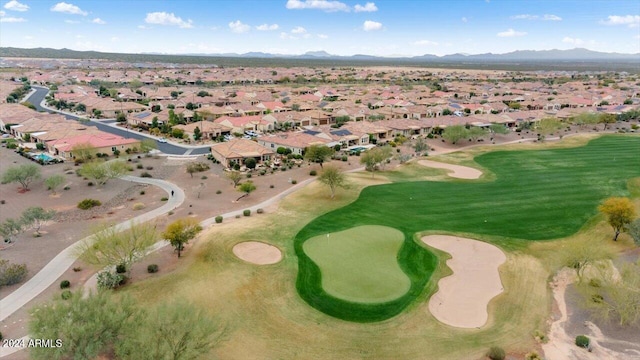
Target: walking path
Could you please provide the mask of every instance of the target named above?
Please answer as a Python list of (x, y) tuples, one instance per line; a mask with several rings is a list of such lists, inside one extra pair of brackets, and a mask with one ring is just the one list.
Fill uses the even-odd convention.
[[(0, 300), (0, 321), (5, 319), (29, 302), (56, 281), (77, 259), (73, 252), (79, 242), (76, 242), (62, 251), (31, 279), (6, 297)], [(136, 217), (128, 221), (117, 224), (115, 227), (120, 231), (128, 229), (132, 223), (141, 223), (155, 218), (172, 210), (184, 202), (185, 196), (183, 190), (171, 183), (158, 179), (142, 178), (130, 176), (125, 176), (121, 179), (134, 182), (158, 186), (167, 192), (169, 198), (166, 204), (158, 208)], [(173, 191), (174, 196), (170, 196)], [(80, 240), (83, 241), (87, 238)]]

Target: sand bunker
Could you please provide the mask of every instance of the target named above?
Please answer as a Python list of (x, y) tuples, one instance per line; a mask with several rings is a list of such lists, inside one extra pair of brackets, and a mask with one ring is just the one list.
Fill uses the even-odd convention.
[(439, 321), (452, 326), (463, 328), (477, 328), (483, 326), (487, 321), (488, 317), (487, 306), (490, 300), (501, 293), (503, 289), (498, 271), (498, 267), (506, 261), (506, 255), (498, 248), (485, 242), (452, 236), (438, 235), (431, 235), (420, 239), (428, 245), (451, 254), (452, 259), (447, 260), (447, 264), (453, 271), (452, 275), (443, 278), (438, 282), (439, 290), (431, 298), (429, 304), (429, 310)]
[(451, 170), (452, 172), (448, 173), (448, 177), (449, 176), (462, 179), (477, 179), (483, 174), (480, 170), (469, 167), (445, 163), (429, 160), (421, 160), (417, 162), (421, 165), (434, 168), (441, 169)]
[(261, 265), (274, 264), (278, 262), (282, 259), (282, 252), (276, 247), (265, 243), (254, 241), (249, 241), (236, 244), (233, 248), (233, 252), (238, 258), (251, 263)]

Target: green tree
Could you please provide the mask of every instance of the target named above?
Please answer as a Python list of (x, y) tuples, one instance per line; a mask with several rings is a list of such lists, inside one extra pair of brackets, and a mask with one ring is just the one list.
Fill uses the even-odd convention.
[(626, 229), (627, 233), (631, 236), (634, 241), (636, 245), (640, 246), (640, 218), (636, 219), (628, 225)]
[(415, 142), (413, 146), (414, 149), (417, 154), (422, 154), (426, 155), (426, 151), (430, 148), (429, 147), (425, 139), (421, 137), (418, 137)]
[(140, 146), (140, 150), (144, 153), (148, 153), (153, 150), (157, 149), (157, 144), (155, 140), (147, 138), (141, 140)]
[(372, 172), (372, 177), (374, 177), (375, 171), (379, 169), (384, 167), (384, 164), (388, 158), (390, 158), (392, 154), (392, 150), (390, 146), (386, 146), (382, 147), (377, 147), (369, 150), (363, 153), (360, 157), (360, 163), (364, 165), (366, 170)]
[(29, 186), (33, 181), (41, 178), (41, 171), (39, 166), (35, 164), (25, 164), (23, 165), (10, 167), (3, 173), (2, 180), (2, 184), (12, 183), (16, 182), (20, 183), (24, 191), (29, 190)]
[(487, 131), (482, 128), (474, 126), (472, 126), (468, 131), (468, 136), (472, 141), (476, 141), (481, 138), (487, 135)]
[(76, 161), (83, 162), (91, 159), (96, 155), (96, 150), (94, 146), (89, 143), (80, 143), (73, 146), (71, 152), (73, 157)]
[(100, 292), (84, 297), (82, 291), (77, 291), (67, 300), (60, 299), (56, 301), (35, 306), (30, 312), (29, 333), (32, 338), (49, 339), (61, 339), (61, 346), (55, 347), (36, 347), (28, 349), (30, 357), (37, 360), (94, 359), (100, 355), (108, 353), (112, 348), (114, 344), (121, 340), (126, 330), (144, 318), (137, 315), (139, 311), (135, 306), (134, 301), (126, 295), (115, 301), (110, 292)]
[(181, 257), (181, 253), (184, 249), (184, 245), (188, 243), (192, 239), (203, 229), (196, 220), (192, 218), (183, 218), (175, 221), (168, 225), (162, 236), (165, 239), (178, 251), (178, 257)]
[(563, 249), (564, 257), (562, 265), (575, 269), (578, 277), (578, 283), (582, 283), (585, 270), (590, 266), (592, 266), (601, 261), (612, 259), (615, 257), (614, 253), (604, 243), (586, 244), (578, 242), (568, 243)]
[(151, 360), (176, 360), (199, 359), (221, 340), (225, 332), (224, 328), (216, 325), (216, 322), (203, 311), (188, 303), (175, 301), (175, 302), (162, 304), (149, 311), (145, 311), (140, 323), (136, 326), (128, 328), (126, 334), (116, 345), (116, 353), (119, 358), (126, 359)]
[(195, 127), (193, 135), (193, 137), (195, 141), (199, 141), (201, 139), (202, 135), (202, 133), (199, 127)]
[(250, 169), (255, 169), (257, 162), (255, 158), (247, 158), (244, 163), (247, 168)]
[(616, 123), (617, 120), (615, 115), (613, 114), (601, 114), (599, 117), (599, 122), (603, 124), (604, 124), (604, 130), (607, 130), (607, 125)]
[(151, 128), (155, 128), (154, 129), (159, 127), (158, 118), (159, 117), (155, 116), (152, 119)]
[(127, 118), (125, 114), (123, 112), (119, 112), (116, 117), (116, 121), (120, 123), (123, 123), (127, 122)]
[(14, 237), (20, 234), (25, 231), (25, 228), (21, 220), (22, 219), (17, 219), (7, 218), (0, 226), (0, 235), (2, 235), (3, 239), (6, 243), (11, 243), (14, 241)]
[(256, 190), (256, 186), (255, 185), (252, 181), (249, 180), (239, 185), (241, 186), (238, 187), (238, 191), (245, 193), (240, 198), (236, 199), (239, 200), (244, 197), (249, 196), (250, 193)]
[(48, 190), (51, 190), (54, 195), (56, 194), (56, 189), (66, 181), (64, 176), (58, 174), (50, 176), (44, 182), (47, 187)]
[(226, 176), (229, 180), (233, 181), (232, 182), (235, 189), (242, 179), (242, 175), (239, 171), (231, 170), (233, 171), (226, 172)]
[(329, 187), (331, 192), (331, 198), (333, 199), (335, 195), (337, 188), (348, 188), (348, 185), (345, 174), (338, 169), (338, 168), (334, 166), (328, 165), (322, 172), (318, 178), (319, 181)]
[(492, 124), (489, 127), (489, 129), (492, 133), (497, 134), (507, 134), (509, 133), (509, 129), (503, 125), (501, 124)]
[(453, 125), (455, 126), (450, 126), (444, 129), (442, 136), (444, 140), (450, 141), (453, 145), (460, 140), (468, 137), (468, 130), (464, 126), (460, 125)]
[(310, 145), (306, 150), (304, 156), (305, 160), (310, 162), (319, 163), (322, 169), (323, 165), (327, 158), (334, 154), (334, 149), (323, 145)]
[(37, 235), (41, 235), (39, 231), (42, 225), (48, 221), (53, 219), (56, 215), (56, 211), (52, 209), (46, 210), (41, 207), (29, 207), (23, 211), (22, 215), (20, 220), (25, 227), (35, 229)]
[(633, 202), (629, 198), (623, 197), (610, 197), (603, 202), (597, 209), (606, 216), (609, 224), (613, 227), (615, 234), (613, 240), (616, 241), (621, 231), (635, 218), (636, 214)]
[(118, 178), (122, 176), (127, 172), (127, 168), (125, 162), (121, 160), (110, 160), (112, 161), (102, 162), (96, 161), (85, 163), (82, 166), (79, 170), (79, 173), (83, 176), (95, 180), (99, 186), (105, 185), (108, 180)]
[(555, 118), (544, 118), (539, 121), (536, 125), (536, 130), (539, 134), (539, 139), (544, 142), (545, 137), (561, 129), (563, 125), (561, 121)]
[(450, 109), (446, 108), (442, 111), (442, 115), (445, 116), (452, 115), (453, 113)]
[(74, 250), (75, 254), (83, 261), (100, 269), (109, 266), (115, 266), (123, 264), (129, 269), (130, 265), (141, 259), (146, 253), (147, 249), (157, 241), (157, 233), (155, 225), (148, 223), (138, 223), (130, 222), (128, 228), (122, 231), (119, 227), (104, 224), (99, 226), (93, 231), (92, 235), (81, 242)]

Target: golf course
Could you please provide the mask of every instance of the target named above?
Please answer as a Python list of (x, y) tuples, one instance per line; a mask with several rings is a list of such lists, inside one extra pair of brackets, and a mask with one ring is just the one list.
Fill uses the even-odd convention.
[[(328, 188), (316, 181), (285, 198), (277, 208), (249, 218), (225, 222), (207, 229), (178, 270), (132, 285), (120, 293), (130, 294), (143, 304), (152, 304), (168, 298), (188, 301), (210, 313), (226, 330), (225, 338), (213, 351), (212, 356), (227, 358), (409, 358), (478, 359), (494, 344), (514, 352), (527, 352), (537, 345), (533, 333), (545, 332), (552, 301), (547, 283), (572, 248), (598, 242), (617, 252), (629, 248), (630, 240), (611, 241), (613, 232), (596, 207), (609, 196), (629, 196), (637, 205), (640, 194), (640, 136), (607, 135), (596, 137), (577, 136), (557, 142), (486, 147), (438, 156), (434, 160), (477, 168), (483, 172), (479, 179), (448, 178), (444, 169), (434, 169), (411, 162), (385, 172), (348, 174), (350, 188), (340, 189), (332, 200)], [(483, 241), (498, 247), (507, 257), (500, 262), (498, 271), (503, 290), (486, 305), (488, 320), (478, 328), (460, 329), (437, 320), (429, 310), (429, 299), (438, 291), (438, 281), (453, 273), (446, 263), (453, 255), (423, 243), (422, 237), (439, 234), (450, 235)], [(259, 266), (234, 256), (234, 245), (255, 240), (281, 249), (282, 259)]]
[[(556, 239), (575, 233), (596, 213), (598, 203), (608, 196), (629, 196), (627, 180), (640, 176), (640, 146), (638, 137), (605, 136), (591, 141), (584, 147), (531, 151), (494, 151), (476, 157), (474, 162), (494, 175), (493, 180), (448, 181), (444, 182), (422, 181), (409, 181), (366, 187), (355, 202), (319, 217), (303, 228), (296, 236), (296, 248), (300, 266), (297, 288), (301, 296), (314, 307), (330, 315), (353, 321), (377, 321), (397, 315), (424, 289), (437, 263), (435, 256), (415, 241), (416, 234), (424, 231), (486, 235), (504, 238), (499, 244), (509, 249), (524, 246), (527, 241)], [(412, 282), (410, 291), (400, 298), (377, 303), (349, 301), (336, 297), (321, 282), (327, 266), (319, 266), (313, 259), (319, 257), (317, 249), (312, 257), (303, 245), (308, 241), (328, 232), (338, 232), (367, 225), (380, 225), (397, 229), (403, 233), (405, 241), (397, 257), (400, 266)], [(355, 275), (350, 272), (342, 272), (344, 277)], [(332, 282), (340, 282), (331, 274)], [(357, 285), (362, 279), (351, 282)]]

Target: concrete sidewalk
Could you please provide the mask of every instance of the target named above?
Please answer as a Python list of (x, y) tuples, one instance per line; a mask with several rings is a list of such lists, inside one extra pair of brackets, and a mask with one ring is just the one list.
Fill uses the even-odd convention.
[[(1, 322), (29, 302), (55, 282), (78, 258), (74, 254), (74, 248), (85, 238), (71, 245), (62, 251), (32, 278), (20, 287), (4, 298), (0, 300), (0, 320)], [(167, 203), (160, 207), (138, 216), (130, 220), (114, 225), (119, 231), (128, 229), (132, 223), (140, 223), (148, 221), (167, 213), (182, 204), (185, 199), (185, 195), (182, 189), (171, 183), (157, 179), (133, 177), (134, 176), (124, 176), (122, 179), (129, 181), (157, 186), (166, 191), (168, 195), (168, 199)]]

